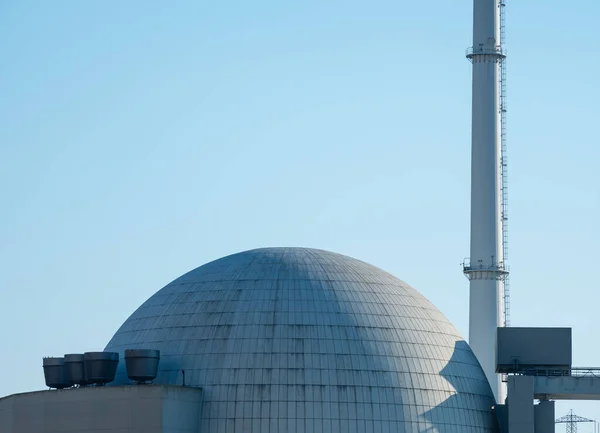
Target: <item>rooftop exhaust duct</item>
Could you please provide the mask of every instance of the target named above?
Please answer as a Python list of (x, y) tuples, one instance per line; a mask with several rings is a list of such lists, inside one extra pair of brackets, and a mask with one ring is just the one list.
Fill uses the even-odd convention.
[(63, 357), (48, 357), (43, 359), (43, 366), (45, 381), (46, 385), (50, 388), (63, 389), (73, 385), (69, 382), (67, 378), (64, 359)]
[(115, 352), (86, 352), (84, 355), (84, 361), (85, 381), (91, 384), (103, 385), (114, 380), (117, 367), (119, 360), (119, 354)]
[(130, 379), (138, 383), (142, 383), (154, 380), (156, 378), (160, 359), (160, 350), (140, 349), (127, 349), (125, 352), (125, 357), (127, 374)]
[(65, 354), (64, 357), (65, 372), (67, 380), (73, 384), (83, 386), (85, 386), (87, 383), (85, 379), (84, 358), (84, 354)]

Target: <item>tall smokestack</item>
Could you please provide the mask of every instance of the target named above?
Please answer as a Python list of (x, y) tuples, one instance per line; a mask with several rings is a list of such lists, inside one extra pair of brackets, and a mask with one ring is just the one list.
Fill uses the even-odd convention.
[(473, 65), (472, 86), (472, 120), (470, 260), (465, 263), (464, 271), (470, 282), (470, 308), (469, 343), (484, 371), (498, 403), (504, 403), (506, 393), (500, 376), (495, 373), (495, 340), (496, 328), (505, 324), (504, 295), (504, 283), (508, 275), (504, 260), (505, 225), (504, 215), (505, 196), (503, 196), (505, 175), (502, 156), (504, 108), (501, 92), (503, 75), (502, 70), (505, 58), (501, 38), (501, 24), (502, 0), (474, 0), (473, 29), (473, 47), (467, 51), (467, 56)]

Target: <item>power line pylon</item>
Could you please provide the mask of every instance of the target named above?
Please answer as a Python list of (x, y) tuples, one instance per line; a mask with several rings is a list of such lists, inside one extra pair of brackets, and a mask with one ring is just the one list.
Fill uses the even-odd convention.
[(566, 433), (577, 433), (577, 423), (593, 423), (596, 421), (589, 419), (585, 418), (577, 415), (575, 415), (574, 411), (571, 409), (568, 414), (555, 420), (555, 424), (563, 423), (566, 424)]

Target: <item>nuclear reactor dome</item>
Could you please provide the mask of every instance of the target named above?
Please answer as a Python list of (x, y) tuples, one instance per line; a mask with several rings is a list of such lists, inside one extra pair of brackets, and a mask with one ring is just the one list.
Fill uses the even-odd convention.
[[(123, 356), (125, 349), (158, 349), (162, 354), (156, 383), (181, 384), (191, 386), (203, 388), (202, 431), (263, 433), (288, 432), (344, 433), (349, 432), (493, 432), (495, 423), (491, 409), (494, 403), (490, 387), (472, 351), (445, 316), (413, 288), (384, 271), (358, 260), (326, 251), (300, 248), (264, 248), (238, 253), (206, 264), (180, 277), (153, 295), (125, 322), (107, 345), (106, 350), (117, 351)], [(120, 362), (116, 383), (129, 383), (124, 364)]]

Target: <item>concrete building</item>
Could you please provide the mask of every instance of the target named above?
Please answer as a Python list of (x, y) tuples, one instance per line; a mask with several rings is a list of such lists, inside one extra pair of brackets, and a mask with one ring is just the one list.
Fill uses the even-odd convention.
[[(466, 53), (473, 64), (471, 199), (471, 253), (463, 269), (470, 281), (469, 337), (472, 349), (440, 311), (408, 284), (365, 262), (326, 251), (302, 248), (263, 248), (227, 256), (186, 273), (154, 294), (127, 319), (106, 346), (105, 352), (68, 355), (73, 360), (89, 358), (112, 365), (109, 386), (90, 386), (85, 365), (85, 379), (73, 388), (60, 377), (68, 357), (44, 359), (45, 367), (59, 375), (47, 382), (60, 389), (0, 397), (0, 433), (109, 433), (389, 433), (394, 432), (473, 433), (546, 433), (553, 430), (554, 399), (595, 399), (600, 397), (600, 370), (580, 371), (571, 367), (570, 329), (508, 328), (508, 287), (506, 205), (506, 177), (504, 3), (499, 0), (478, 0), (474, 2), (473, 45)], [(122, 358), (134, 348), (139, 355), (161, 352), (154, 384), (136, 384)], [(505, 383), (500, 375), (509, 375)]]
[[(0, 399), (0, 432), (5, 433), (46, 433), (59, 431), (178, 432), (245, 432), (249, 433), (304, 432), (461, 432), (480, 433), (496, 431), (493, 393), (471, 349), (447, 319), (416, 290), (386, 272), (358, 260), (325, 251), (299, 248), (266, 248), (239, 253), (208, 263), (178, 278), (144, 302), (118, 330), (105, 349), (123, 354), (125, 349), (160, 349), (161, 359), (155, 386), (132, 385), (120, 361), (115, 381), (107, 387), (80, 388), (25, 394)], [(143, 429), (137, 416), (147, 412), (149, 429)], [(24, 412), (37, 419), (33, 424), (22, 420)], [(75, 408), (89, 417), (71, 414)], [(87, 429), (76, 430), (86, 422)]]
[(19, 394), (0, 399), (0, 433), (21, 432), (27, 433), (41, 432), (90, 433), (108, 432), (131, 433), (198, 433), (202, 403), (202, 389), (188, 387), (147, 385), (149, 386), (101, 387), (90, 387)]

